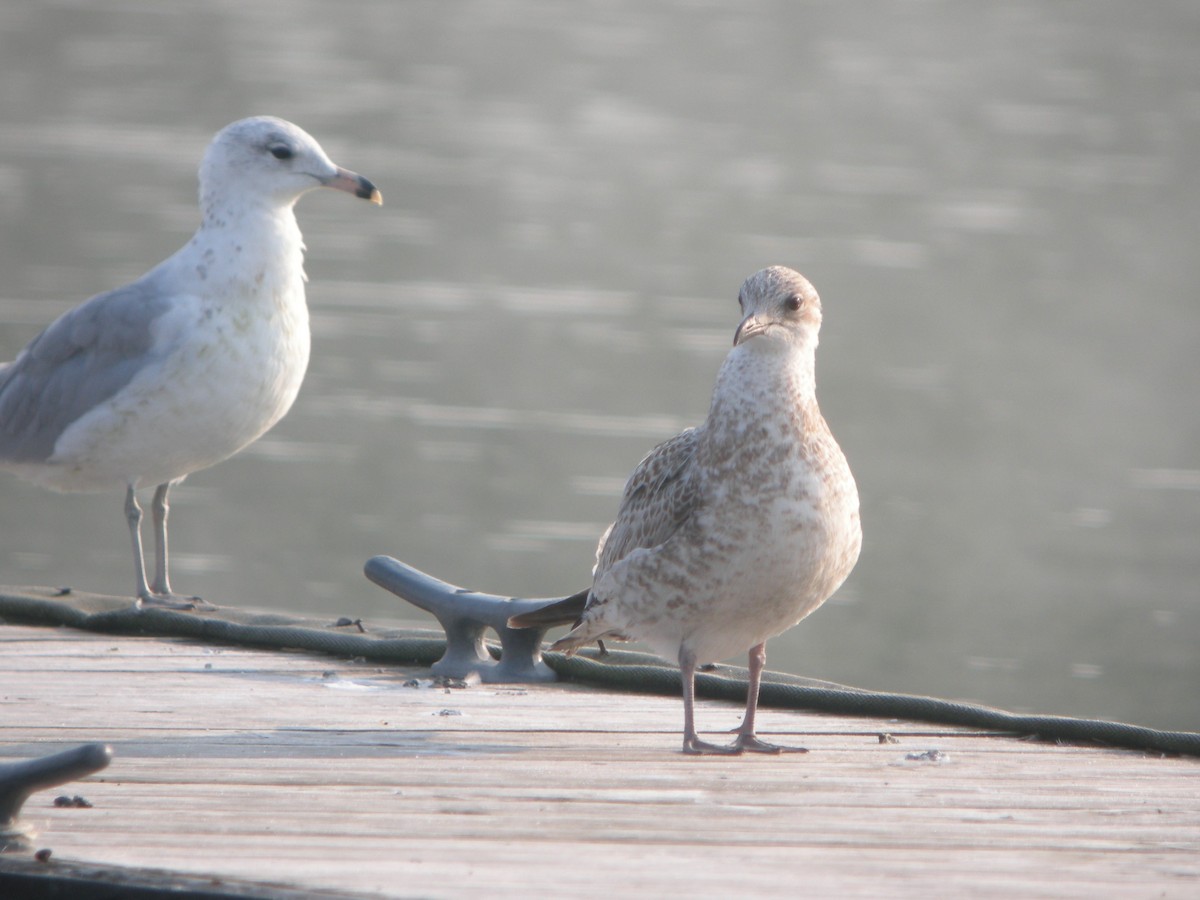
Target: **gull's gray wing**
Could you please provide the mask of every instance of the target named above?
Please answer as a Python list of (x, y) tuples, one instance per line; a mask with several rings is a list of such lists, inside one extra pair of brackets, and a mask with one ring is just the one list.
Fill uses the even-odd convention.
[(691, 427), (653, 449), (638, 465), (628, 480), (616, 519), (603, 538), (597, 551), (597, 577), (636, 549), (658, 546), (669, 539), (694, 510), (698, 496), (694, 474), (693, 461), (700, 434), (700, 429)]
[(52, 454), (56, 440), (72, 422), (125, 387), (139, 370), (164, 355), (153, 346), (152, 322), (170, 307), (172, 299), (155, 269), (137, 281), (94, 297), (58, 318), (22, 350), (15, 360), (0, 369), (0, 459), (11, 462), (42, 462)]

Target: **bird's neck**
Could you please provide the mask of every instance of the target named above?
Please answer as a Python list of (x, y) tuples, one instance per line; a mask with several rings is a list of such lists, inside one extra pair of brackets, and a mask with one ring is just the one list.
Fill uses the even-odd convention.
[(260, 196), (248, 195), (231, 198), (225, 195), (219, 200), (207, 197), (201, 197), (202, 221), (197, 234), (220, 240), (231, 235), (239, 239), (250, 239), (257, 235), (270, 242), (280, 242), (297, 245), (301, 244), (301, 236), (294, 212), (294, 202), (282, 203)]
[(232, 203), (205, 206), (201, 225), (189, 243), (188, 260), (199, 260), (190, 276), (206, 281), (213, 287), (225, 285), (230, 287), (279, 288), (304, 279), (303, 266), (304, 245), (292, 205), (269, 204), (241, 199)]
[(815, 402), (815, 345), (786, 343), (763, 337), (757, 337), (733, 349), (728, 356), (718, 376), (715, 394), (729, 394), (736, 397), (754, 396), (757, 403), (780, 403), (789, 404)]
[(790, 422), (799, 436), (821, 420), (815, 392), (815, 346), (770, 345), (759, 336), (733, 349), (727, 358), (718, 377), (705, 427), (719, 441), (737, 442), (740, 438), (751, 434), (766, 421)]

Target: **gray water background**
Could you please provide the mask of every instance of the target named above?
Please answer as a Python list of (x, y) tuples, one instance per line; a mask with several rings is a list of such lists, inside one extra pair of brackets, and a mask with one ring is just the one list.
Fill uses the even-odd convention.
[[(381, 210), (328, 191), (301, 201), (314, 335), (311, 371), (292, 413), (255, 447), (177, 488), (172, 518), (175, 586), (219, 603), (355, 616), (420, 619), (361, 576), (364, 559), (386, 552), (454, 582), (501, 593), (548, 597), (586, 585), (596, 539), (614, 514), (624, 478), (650, 446), (704, 417), (713, 380), (737, 321), (736, 293), (743, 278), (768, 263), (796, 266), (818, 286), (826, 312), (818, 369), (821, 404), (859, 479), (866, 539), (860, 564), (841, 592), (805, 623), (769, 644), (770, 666), (865, 687), (966, 697), (1017, 709), (1112, 717), (1172, 728), (1200, 728), (1200, 6), (1190, 2), (697, 2), (134, 2), (54, 2), (0, 6), (0, 359), (9, 359), (56, 315), (94, 293), (130, 280), (181, 245), (196, 225), (195, 168), (211, 133), (244, 114), (271, 113), (294, 120), (318, 137), (335, 160), (374, 179), (386, 196)], [(128, 593), (133, 581), (119, 494), (57, 495), (0, 475), (0, 582)]]

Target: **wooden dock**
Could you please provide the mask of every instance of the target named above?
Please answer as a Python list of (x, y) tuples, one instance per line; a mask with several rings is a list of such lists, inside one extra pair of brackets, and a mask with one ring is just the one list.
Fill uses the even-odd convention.
[[(113, 745), (115, 759), (103, 773), (29, 799), (21, 818), (41, 832), (35, 846), (54, 851), (48, 864), (10, 854), (0, 856), (0, 875), (32, 869), (67, 872), (89, 863), (190, 872), (217, 886), (227, 878), (274, 882), (301, 889), (401, 897), (675, 897), (1200, 897), (1200, 761), (1094, 747), (1060, 746), (940, 726), (764, 709), (759, 732), (812, 749), (807, 755), (694, 758), (680, 754), (681, 703), (677, 698), (611, 693), (570, 685), (449, 687), (433, 684), (428, 669), (386, 667), (298, 652), (264, 652), (171, 639), (100, 635), (67, 629), (0, 625), (0, 763), (98, 741)], [(741, 711), (733, 704), (704, 700), (698, 710), (703, 730), (734, 727)], [(55, 808), (54, 794), (83, 795), (92, 808)]]

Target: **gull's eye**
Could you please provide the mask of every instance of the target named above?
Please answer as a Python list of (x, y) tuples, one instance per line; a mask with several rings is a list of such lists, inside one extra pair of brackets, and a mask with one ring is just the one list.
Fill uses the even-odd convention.
[(294, 152), (291, 147), (286, 144), (280, 143), (276, 143), (268, 146), (268, 150), (276, 159), (283, 160), (287, 160), (293, 158)]
[(744, 309), (744, 299), (743, 295), (739, 292), (738, 300), (739, 308)]
[(793, 295), (789, 297), (785, 303), (786, 308), (791, 311), (797, 311), (803, 306), (803, 299), (798, 295)]

